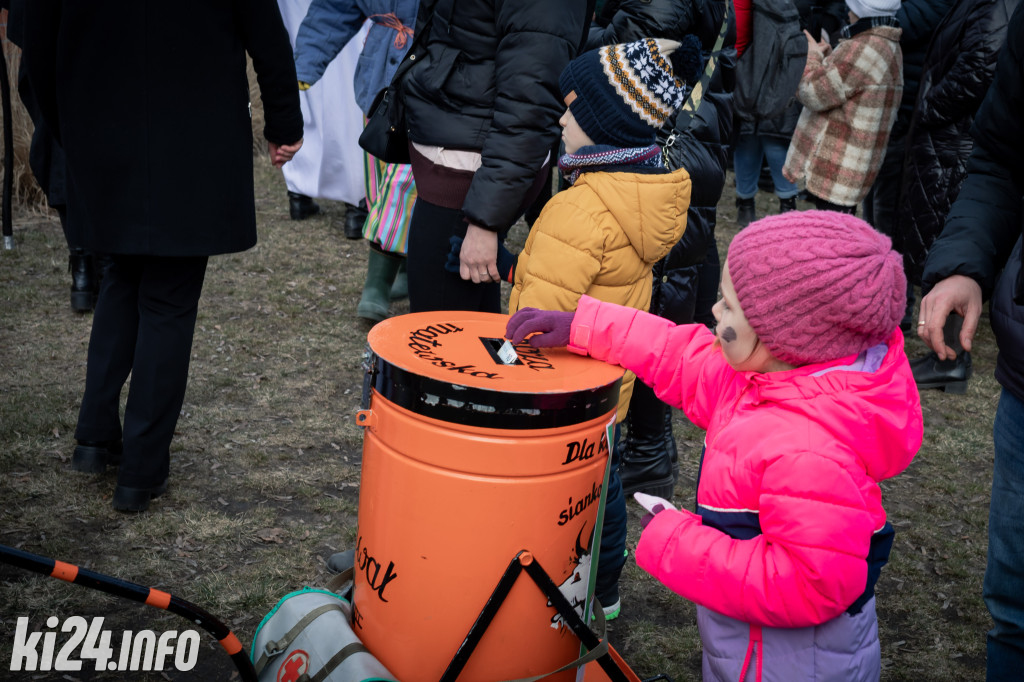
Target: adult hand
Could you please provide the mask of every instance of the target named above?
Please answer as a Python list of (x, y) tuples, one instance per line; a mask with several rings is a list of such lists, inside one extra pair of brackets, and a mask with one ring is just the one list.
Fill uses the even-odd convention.
[(808, 49), (809, 53), (813, 51), (823, 55), (827, 54), (827, 51), (830, 47), (828, 43), (824, 41), (817, 41), (808, 30), (804, 29), (803, 32), (808, 40)]
[(941, 281), (922, 299), (917, 331), (919, 336), (937, 355), (940, 360), (952, 359), (956, 358), (956, 351), (944, 343), (943, 329), (950, 312), (956, 312), (965, 319), (960, 333), (960, 342), (965, 351), (970, 351), (973, 337), (976, 332), (982, 311), (982, 293), (980, 285), (972, 278), (961, 275), (953, 275)]
[(572, 321), (575, 313), (558, 311), (548, 311), (527, 307), (521, 309), (510, 317), (506, 330), (505, 336), (515, 344), (520, 344), (529, 334), (534, 334), (529, 340), (530, 345), (536, 347), (562, 347), (568, 344)]
[(465, 280), (471, 280), (475, 283), (486, 283), (500, 280), (496, 262), (498, 239), (497, 233), (469, 223), (460, 251), (460, 277)]
[(288, 145), (279, 145), (272, 142), (268, 142), (268, 149), (271, 162), (276, 168), (280, 168), (286, 163), (291, 160), (301, 147), (303, 143), (302, 138), (295, 143)]

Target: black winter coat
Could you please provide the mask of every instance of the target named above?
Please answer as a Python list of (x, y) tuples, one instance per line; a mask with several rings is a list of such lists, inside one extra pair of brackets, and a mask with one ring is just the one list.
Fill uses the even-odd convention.
[(59, 137), (67, 158), (68, 227), (83, 247), (106, 253), (167, 256), (201, 256), (246, 250), (256, 243), (253, 178), (253, 147), (245, 52), (251, 54), (263, 96), (266, 139), (284, 145), (302, 138), (302, 119), (289, 41), (275, 0), (179, 0), (175, 2), (32, 0), (26, 3), (25, 56), (28, 73), (44, 117)]
[(969, 133), (976, 112), (994, 76), (998, 54), (1005, 40), (1009, 18), (1020, 0), (965, 0), (957, 5), (939, 24), (924, 63), (917, 103), (907, 139), (901, 199), (894, 242), (898, 251), (903, 254), (907, 276), (912, 282), (919, 283), (925, 257), (929, 248), (942, 229), (947, 214), (966, 176), (966, 163), (974, 143)]
[(896, 18), (902, 31), (900, 42), (903, 59), (904, 88), (900, 105), (891, 135), (895, 138), (899, 138), (906, 134), (909, 127), (916, 101), (927, 51), (936, 27), (953, 6), (957, 4), (957, 0), (903, 0), (896, 14)]
[[(991, 295), (991, 318), (999, 349), (996, 370), (997, 381), (1020, 400), (1024, 400), (1024, 284), (1021, 280), (1022, 266), (1019, 253), (1011, 259), (1012, 248), (1022, 237), (1022, 198), (1024, 194), (1024, 128), (1020, 112), (1024, 111), (1024, 6), (1018, 6), (1010, 22), (1004, 47), (998, 61), (995, 79), (976, 117), (972, 132), (975, 144), (967, 165), (968, 177), (951, 209), (942, 233), (932, 246), (926, 261), (923, 278), (925, 293), (938, 282), (954, 274), (971, 277), (979, 283), (986, 298)], [(997, 278), (1005, 265), (1005, 269), (996, 287)]]
[(566, 109), (558, 84), (560, 74), (582, 44), (593, 3), (583, 0), (437, 0), (424, 57), (409, 72), (403, 86), (410, 141), (426, 145), (482, 152), (483, 166), (476, 171), (462, 210), (471, 223), (496, 231), (507, 230), (516, 219), (541, 166), (560, 135), (557, 122)]

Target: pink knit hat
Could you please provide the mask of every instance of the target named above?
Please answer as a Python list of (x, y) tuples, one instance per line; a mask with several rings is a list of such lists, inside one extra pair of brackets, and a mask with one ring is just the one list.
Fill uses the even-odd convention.
[(795, 366), (833, 360), (862, 351), (884, 341), (895, 330), (905, 311), (906, 283), (901, 256), (892, 250), (890, 240), (862, 220), (851, 215), (827, 211), (793, 211), (756, 221), (738, 233), (728, 249), (729, 273), (741, 307), (756, 334), (776, 358)]

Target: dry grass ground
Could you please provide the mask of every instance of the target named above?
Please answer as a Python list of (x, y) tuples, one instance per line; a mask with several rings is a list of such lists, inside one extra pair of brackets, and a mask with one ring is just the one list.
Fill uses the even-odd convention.
[[(326, 214), (301, 222), (289, 221), (281, 175), (262, 162), (256, 173), (260, 243), (249, 252), (211, 259), (194, 342), (189, 388), (172, 450), (172, 489), (141, 516), (119, 515), (109, 507), (114, 475), (94, 477), (72, 473), (69, 462), (92, 317), (69, 311), (65, 245), (57, 222), (37, 214), (17, 212), (15, 251), (0, 252), (0, 542), (164, 590), (194, 602), (224, 619), (247, 645), (262, 616), (289, 590), (325, 582), (324, 558), (354, 543), (362, 435), (353, 423), (359, 404), (362, 356), (367, 328), (353, 315), (365, 271), (366, 244), (346, 240), (336, 226), (343, 208), (325, 201)], [(926, 443), (907, 473), (884, 486), (886, 504), (898, 533), (893, 557), (878, 586), (885, 680), (983, 680), (984, 636), (989, 620), (981, 599), (992, 450), (990, 430), (999, 388), (992, 378), (994, 343), (986, 323), (978, 341), (974, 377), (965, 396), (926, 393)], [(230, 680), (232, 664), (207, 636), (197, 671), (141, 677), (109, 673), (7, 673), (16, 617), (29, 616), (37, 628), (49, 615), (105, 616), (111, 628), (168, 630), (187, 627), (178, 617), (0, 564), (0, 680), (170, 679)], [(678, 682), (699, 680), (700, 652), (692, 607), (631, 565), (623, 577), (623, 614), (610, 628), (610, 639), (641, 677), (665, 672)], [(676, 413), (682, 469), (675, 502), (691, 507), (702, 434)], [(731, 195), (723, 196), (719, 236), (723, 250), (735, 230)], [(631, 505), (630, 545), (635, 545), (640, 512)], [(910, 339), (910, 356), (923, 352), (919, 341)]]

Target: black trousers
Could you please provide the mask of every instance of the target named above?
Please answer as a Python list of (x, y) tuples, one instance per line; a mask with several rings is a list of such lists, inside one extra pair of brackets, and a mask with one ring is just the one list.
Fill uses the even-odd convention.
[(811, 197), (817, 210), (824, 210), (855, 215), (857, 208), (856, 206), (845, 206), (836, 204), (812, 194)]
[(461, 210), (444, 208), (417, 197), (409, 229), (407, 269), (410, 299), (410, 312), (457, 310), (500, 313), (500, 284), (496, 282), (476, 284), (469, 280), (463, 280), (459, 274), (446, 271), (445, 267), (451, 247), (451, 236), (465, 237), (467, 224)]
[[(167, 478), (169, 471), (169, 447), (184, 399), (198, 304), (205, 276), (208, 257), (171, 257), (114, 255), (104, 275), (94, 315), (87, 360), (86, 381), (75, 437), (79, 441), (106, 441), (123, 439), (124, 448), (117, 484), (130, 487), (155, 487)], [(132, 378), (125, 408), (123, 430), (119, 416), (120, 395), (130, 373)]]

